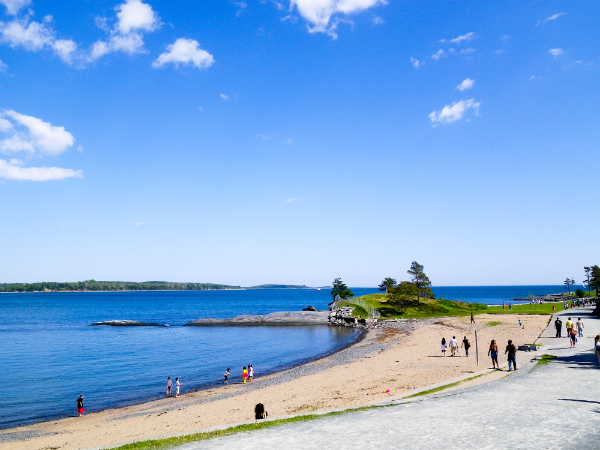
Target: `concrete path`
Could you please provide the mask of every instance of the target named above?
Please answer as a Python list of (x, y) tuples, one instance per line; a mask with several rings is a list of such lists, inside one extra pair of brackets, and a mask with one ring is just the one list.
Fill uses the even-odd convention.
[[(539, 352), (517, 354), (519, 370), (502, 379), (474, 387), (399, 402), (397, 406), (344, 414), (301, 423), (294, 423), (254, 432), (243, 433), (182, 446), (179, 450), (216, 449), (326, 449), (378, 449), (382, 448), (433, 449), (600, 449), (600, 370), (593, 348), (593, 337), (600, 333), (600, 320), (590, 315), (592, 308), (577, 308), (560, 314), (564, 324), (567, 317), (581, 317), (585, 326), (585, 333), (574, 349), (570, 349), (567, 338), (554, 338), (553, 319), (538, 341), (544, 345)], [(545, 365), (536, 365), (530, 358), (543, 354), (555, 355), (556, 359)]]

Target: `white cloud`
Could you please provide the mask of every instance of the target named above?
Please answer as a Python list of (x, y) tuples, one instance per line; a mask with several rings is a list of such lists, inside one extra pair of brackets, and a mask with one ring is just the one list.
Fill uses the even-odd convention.
[(292, 23), (296, 23), (298, 18), (294, 15), (288, 15), (284, 17), (279, 20), (284, 21), (290, 20), (289, 21)]
[(238, 17), (242, 14), (244, 10), (247, 6), (246, 2), (242, 1), (238, 1), (240, 2), (234, 2), (234, 4), (238, 9), (236, 13), (236, 17)]
[(475, 49), (474, 49), (470, 47), (469, 48), (463, 49), (460, 52), (460, 54), (469, 54), (475, 52)]
[(437, 60), (438, 60), (443, 57), (447, 56), (443, 49), (441, 49), (433, 55), (431, 57), (432, 59)]
[(6, 13), (12, 15), (16, 15), (20, 9), (30, 4), (32, 0), (0, 0), (0, 4), (3, 4), (6, 8)]
[(434, 111), (430, 113), (428, 117), (435, 126), (439, 124), (448, 124), (462, 119), (465, 114), (471, 109), (477, 116), (480, 104), (479, 102), (475, 102), (473, 98), (466, 100), (461, 100), (450, 105), (445, 105), (442, 110), (438, 112)]
[(290, 0), (290, 10), (296, 7), (300, 15), (310, 23), (307, 27), (310, 33), (320, 32), (329, 34), (335, 39), (337, 35), (335, 31), (339, 22), (345, 22), (339, 15), (347, 15), (359, 12), (373, 7), (379, 5), (383, 5), (387, 4), (387, 0)]
[(382, 18), (378, 16), (374, 16), (372, 20), (373, 25), (379, 25), (385, 23), (385, 22)]
[(0, 178), (11, 180), (26, 181), (39, 181), (62, 180), (73, 177), (82, 178), (82, 170), (75, 171), (71, 169), (67, 169), (55, 167), (32, 167), (24, 168), (17, 164), (12, 164), (14, 160), (8, 161), (0, 159)]
[(284, 202), (295, 202), (299, 200), (298, 198), (287, 198), (282, 201)]
[(123, 52), (128, 54), (143, 53), (144, 42), (142, 33), (147, 32), (152, 32), (158, 29), (162, 24), (158, 15), (151, 6), (139, 0), (125, 0), (127, 1), (114, 8), (117, 12), (116, 17), (116, 23), (112, 30), (108, 27), (108, 20), (105, 18), (96, 18), (96, 24), (100, 29), (109, 30), (109, 37), (107, 41), (100, 40), (93, 44), (88, 61), (96, 60), (102, 56), (112, 52)]
[(510, 36), (505, 34), (506, 35), (504, 35), (500, 38), (501, 42), (505, 43), (509, 41), (511, 37)]
[(141, 226), (147, 223), (146, 221), (140, 221), (142, 222), (137, 222), (133, 225), (137, 227), (140, 226)]
[[(10, 139), (14, 143), (19, 142), (22, 147), (21, 150), (36, 149), (43, 153), (51, 155), (58, 155), (73, 146), (74, 138), (72, 134), (66, 131), (64, 127), (58, 127), (34, 117), (21, 114), (11, 110), (8, 110), (3, 113), (5, 117), (9, 117), (19, 125), (21, 125), (27, 130), (24, 132), (18, 132), (8, 139), (10, 146)], [(3, 143), (7, 141), (8, 140), (0, 141), (0, 150)]]
[(0, 72), (5, 72), (8, 67), (7, 65), (0, 60)]
[(555, 57), (557, 57), (563, 54), (565, 52), (561, 49), (563, 48), (553, 48), (555, 49), (550, 49), (549, 52), (551, 54)]
[(12, 47), (21, 47), (30, 51), (36, 51), (45, 48), (50, 48), (64, 61), (70, 64), (72, 61), (72, 56), (78, 48), (74, 41), (67, 39), (56, 39), (54, 31), (50, 23), (54, 19), (49, 15), (44, 17), (44, 23), (29, 20), (32, 12), (20, 19), (16, 18), (9, 23), (0, 22), (0, 40)]
[(223, 94), (220, 94), (220, 96), (222, 99), (226, 101), (229, 100), (229, 96), (225, 94), (221, 93)]
[(555, 20), (564, 15), (566, 15), (566, 13), (557, 13), (545, 19), (545, 21), (551, 21)]
[(459, 44), (464, 41), (469, 42), (467, 41), (471, 41), (475, 36), (475, 32), (470, 32), (463, 35), (459, 36), (453, 39), (448, 40), (444, 39), (439, 40), (440, 43), (444, 43), (448, 42), (452, 43)]
[(530, 81), (536, 80), (541, 78), (540, 76), (536, 76), (532, 75), (530, 78)]
[(267, 140), (271, 139), (271, 136), (269, 136), (262, 134), (258, 134), (256, 137), (264, 141)]
[(199, 111), (204, 111), (204, 107), (200, 106), (198, 107)]
[(411, 64), (416, 68), (418, 68), (423, 65), (425, 64), (425, 63), (417, 59), (411, 57), (410, 60)]
[(214, 62), (213, 56), (203, 49), (199, 48), (199, 44), (196, 40), (180, 38), (175, 41), (175, 43), (167, 47), (167, 52), (162, 53), (152, 64), (153, 67), (157, 68), (169, 63), (173, 63), (177, 68), (179, 64), (186, 64), (190, 63), (200, 69), (209, 68)]
[(505, 53), (505, 50), (501, 49), (497, 49), (494, 51), (496, 54), (500, 54)]
[(464, 80), (455, 88), (459, 90), (460, 91), (464, 91), (468, 89), (471, 89), (474, 85), (475, 80), (473, 79), (468, 78)]
[[(35, 117), (21, 114), (11, 110), (0, 111), (0, 132), (6, 136), (0, 141), (0, 152), (7, 154), (24, 153), (29, 158), (36, 156), (40, 158), (46, 155), (56, 156), (73, 146), (74, 140), (73, 136), (63, 127), (54, 126)], [(74, 177), (82, 177), (82, 171), (55, 167), (23, 167), (23, 161), (19, 159), (12, 159), (8, 161), (0, 159), (0, 178), (12, 180), (25, 180), (36, 181), (59, 180)]]

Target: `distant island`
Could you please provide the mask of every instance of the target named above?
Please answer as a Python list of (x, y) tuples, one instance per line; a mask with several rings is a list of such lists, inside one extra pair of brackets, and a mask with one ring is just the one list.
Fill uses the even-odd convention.
[(293, 285), (273, 284), (265, 284), (261, 285), (249, 287), (245, 288), (247, 289), (310, 289), (308, 286), (304, 285)]
[(0, 293), (21, 292), (93, 292), (116, 291), (188, 291), (211, 290), (267, 289), (309, 289), (309, 287), (304, 285), (267, 284), (245, 288), (240, 286), (234, 286), (221, 284), (205, 283), (184, 283), (161, 281), (131, 282), (117, 281), (104, 281), (88, 280), (77, 282), (49, 282), (27, 283), (0, 283)]

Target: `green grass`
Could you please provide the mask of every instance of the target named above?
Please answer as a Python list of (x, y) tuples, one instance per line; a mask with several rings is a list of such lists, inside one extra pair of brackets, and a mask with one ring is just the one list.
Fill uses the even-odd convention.
[(349, 409), (322, 414), (313, 414), (298, 416), (290, 418), (260, 422), (235, 426), (220, 430), (216, 430), (169, 438), (136, 442), (117, 447), (113, 447), (113, 450), (160, 450), (172, 448), (189, 443), (240, 433), (265, 429), (289, 423), (302, 422), (313, 420), (325, 417), (334, 416), (348, 413), (392, 406), (397, 406), (397, 404), (388, 404), (384, 405), (375, 405)]
[(351, 303), (351, 300), (350, 300), (346, 302), (340, 302), (339, 305), (342, 306), (346, 306), (353, 307), (354, 309), (352, 316), (358, 316), (361, 318), (368, 318), (368, 313), (363, 307)]
[(495, 321), (491, 321), (487, 323), (486, 322), (485, 326), (490, 327), (497, 326), (503, 324), (503, 322)]
[(485, 372), (487, 373), (480, 374), (476, 376), (468, 378), (464, 380), (452, 383), (431, 389), (424, 391), (405, 397), (403, 398), (406, 399), (413, 398), (439, 392), (446, 389), (457, 386), (464, 383), (478, 378), (487, 375), (493, 372)]
[(544, 354), (537, 362), (535, 367), (540, 366), (548, 364), (551, 361), (557, 359), (557, 356)]
[(556, 312), (563, 311), (564, 309), (562, 302), (553, 302), (555, 303), (533, 304), (514, 304), (510, 310), (507, 305), (505, 310), (501, 305), (497, 306), (490, 306), (486, 312), (491, 313), (514, 314), (534, 314), (549, 315), (553, 314), (552, 306), (555, 306)]
[[(387, 294), (377, 293), (359, 297), (373, 307), (378, 309), (384, 319), (389, 318), (423, 318), (453, 316), (466, 316), (472, 313), (476, 314), (487, 312), (488, 307), (482, 304), (453, 301), (442, 299), (421, 299), (420, 304), (408, 308), (404, 314), (400, 315), (395, 311), (393, 307), (387, 304)], [(352, 302), (351, 298), (348, 302)]]

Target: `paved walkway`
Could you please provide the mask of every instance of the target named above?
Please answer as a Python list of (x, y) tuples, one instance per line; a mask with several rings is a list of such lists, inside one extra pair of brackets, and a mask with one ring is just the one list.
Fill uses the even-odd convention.
[[(566, 338), (554, 338), (553, 319), (538, 342), (543, 343), (543, 349), (535, 353), (517, 353), (519, 370), (508, 377), (482, 385), (407, 401), (400, 400), (397, 406), (334, 416), (306, 422), (290, 424), (254, 432), (243, 433), (184, 446), (179, 450), (214, 449), (310, 449), (314, 448), (357, 449), (395, 448), (426, 449), (584, 449), (596, 450), (600, 448), (600, 372), (593, 348), (593, 337), (600, 333), (600, 320), (590, 315), (592, 308), (577, 308), (560, 314), (564, 324), (568, 316), (582, 318), (586, 332), (574, 349), (570, 349)], [(552, 354), (558, 358), (541, 367), (530, 361), (532, 355)]]

